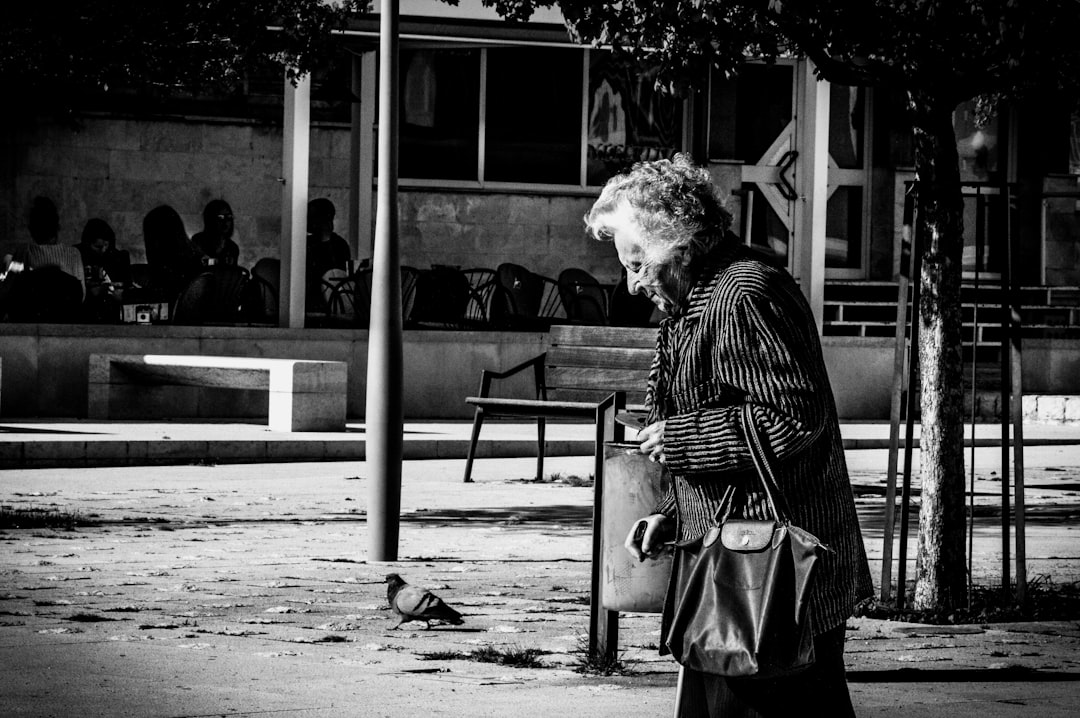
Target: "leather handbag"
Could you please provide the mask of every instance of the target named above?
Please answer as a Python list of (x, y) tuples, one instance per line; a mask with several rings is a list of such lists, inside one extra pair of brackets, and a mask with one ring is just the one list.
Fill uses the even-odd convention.
[[(808, 600), (820, 554), (829, 549), (810, 533), (793, 525), (748, 405), (743, 407), (743, 426), (773, 520), (730, 519), (713, 527), (702, 539), (678, 548), (673, 583), (674, 597), (670, 627), (666, 639), (667, 648), (681, 665), (697, 671), (732, 677), (773, 678), (799, 672), (814, 663), (813, 635), (808, 613)], [(730, 500), (735, 488), (729, 487), (717, 512), (719, 518)]]

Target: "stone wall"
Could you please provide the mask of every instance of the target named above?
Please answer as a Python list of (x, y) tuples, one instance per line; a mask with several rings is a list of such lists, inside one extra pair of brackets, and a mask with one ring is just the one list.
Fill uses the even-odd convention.
[[(282, 192), (282, 128), (253, 122), (228, 122), (199, 119), (147, 120), (89, 116), (74, 129), (50, 123), (20, 129), (7, 136), (1, 176), (5, 178), (0, 197), (0, 241), (26, 240), (26, 212), (34, 196), (45, 195), (56, 201), (61, 215), (61, 244), (76, 244), (87, 219), (100, 216), (116, 230), (120, 248), (129, 250), (134, 262), (145, 261), (141, 220), (150, 209), (167, 203), (179, 211), (190, 235), (202, 229), (201, 209), (213, 198), (224, 198), (233, 207), (241, 264), (250, 267), (262, 256), (279, 257)], [(516, 262), (555, 279), (564, 267), (582, 267), (606, 282), (616, 281), (620, 271), (612, 248), (584, 237), (582, 218), (593, 198), (580, 190), (563, 194), (403, 188), (399, 191), (401, 263), (423, 268), (436, 264), (494, 268), (501, 262)], [(309, 196), (330, 198), (337, 207), (336, 229), (341, 236), (350, 237), (348, 202), (350, 132), (343, 126), (316, 126), (311, 131)], [(355, 253), (358, 258), (371, 256), (365, 245)]]
[[(344, 361), (349, 364), (347, 412), (350, 418), (361, 419), (365, 412), (368, 335), (367, 330), (296, 329), (225, 327), (63, 325), (0, 324), (0, 359), (2, 371), (0, 417), (85, 418), (87, 402), (88, 358), (91, 353), (186, 354), (271, 357)], [(547, 350), (547, 333), (430, 331), (417, 330), (404, 332), (404, 415), (411, 419), (469, 419), (473, 412), (463, 399), (477, 392), (481, 369), (506, 369)], [(893, 342), (888, 338), (823, 337), (823, 351), (841, 419), (888, 421), (893, 369)], [(1028, 340), (1024, 346), (1024, 388), (1029, 395), (1080, 396), (1080, 340)], [(266, 417), (266, 392), (191, 388), (192, 396), (159, 398), (136, 410), (146, 417), (199, 418)], [(534, 393), (529, 376), (520, 375), (495, 387), (496, 395), (524, 397)], [(1048, 416), (1058, 409), (1048, 400), (1039, 412)], [(1060, 407), (1061, 416), (1076, 414), (1076, 404)]]

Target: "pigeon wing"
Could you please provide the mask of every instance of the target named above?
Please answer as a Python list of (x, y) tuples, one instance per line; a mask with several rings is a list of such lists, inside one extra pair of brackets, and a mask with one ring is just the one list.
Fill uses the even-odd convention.
[(409, 585), (405, 585), (399, 590), (392, 603), (394, 610), (404, 618), (411, 620), (442, 620), (456, 625), (463, 622), (460, 613), (448, 606), (437, 596), (429, 591)]

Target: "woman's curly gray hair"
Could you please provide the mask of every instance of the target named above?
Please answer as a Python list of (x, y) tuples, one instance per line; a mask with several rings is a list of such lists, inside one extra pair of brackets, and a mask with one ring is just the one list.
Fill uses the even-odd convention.
[(584, 218), (588, 233), (598, 240), (609, 241), (613, 238), (598, 218), (615, 210), (624, 201), (635, 211), (637, 221), (646, 236), (661, 249), (671, 251), (681, 247), (689, 249), (692, 257), (703, 256), (722, 243), (732, 222), (732, 216), (724, 207), (722, 199), (707, 170), (695, 164), (689, 154), (679, 153), (672, 159), (636, 163), (629, 172), (612, 177), (606, 184), (596, 202)]

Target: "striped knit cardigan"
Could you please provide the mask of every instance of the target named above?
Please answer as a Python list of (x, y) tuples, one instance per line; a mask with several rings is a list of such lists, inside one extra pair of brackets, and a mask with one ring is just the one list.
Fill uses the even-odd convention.
[(798, 286), (787, 272), (769, 265), (741, 246), (725, 246), (706, 257), (682, 315), (661, 322), (646, 398), (651, 421), (666, 420), (663, 439), (666, 465), (672, 476), (672, 486), (655, 511), (676, 519), (679, 541), (698, 539), (712, 526), (726, 487), (736, 486), (730, 513), (747, 518), (770, 519), (758, 480), (740, 418), (742, 405), (749, 402), (759, 430), (771, 445), (777, 479), (795, 524), (811, 532), (832, 549), (821, 561), (809, 607), (816, 635), (836, 627), (850, 616), (856, 603), (872, 594), (872, 584), (846, 466), (836, 410), (812, 314)]

